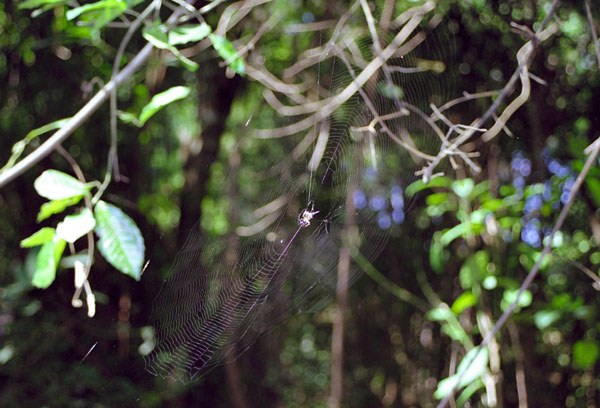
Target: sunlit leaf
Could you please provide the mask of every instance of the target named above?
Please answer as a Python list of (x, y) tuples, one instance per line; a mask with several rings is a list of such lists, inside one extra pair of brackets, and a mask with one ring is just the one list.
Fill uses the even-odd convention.
[(85, 208), (80, 214), (66, 216), (64, 220), (57, 225), (56, 232), (57, 237), (65, 240), (70, 243), (74, 243), (76, 240), (85, 235), (95, 227), (95, 219), (90, 209)]
[[(501, 308), (504, 312), (517, 298), (518, 293), (520, 289), (508, 289), (504, 291), (503, 297), (503, 301), (501, 303)], [(517, 306), (518, 308), (525, 307), (531, 305), (532, 299), (532, 294), (529, 290), (525, 290), (522, 294), (518, 301)]]
[(55, 214), (57, 214), (63, 211), (68, 207), (77, 204), (81, 200), (83, 196), (79, 196), (71, 197), (63, 199), (56, 200), (52, 200), (46, 203), (42, 204), (37, 216), (37, 221), (40, 222)]
[(573, 346), (573, 361), (576, 367), (583, 369), (590, 367), (595, 364), (598, 358), (600, 350), (597, 340), (589, 340), (580, 340), (576, 342)]
[(437, 389), (434, 395), (436, 399), (442, 399), (452, 392), (453, 389), (460, 389), (470, 384), (475, 380), (479, 379), (486, 369), (489, 359), (489, 353), (487, 347), (479, 351), (479, 348), (472, 348), (463, 358), (457, 369), (457, 373), (439, 382)]
[(168, 35), (168, 44), (173, 45), (184, 44), (190, 42), (195, 42), (200, 41), (205, 38), (210, 34), (211, 30), (210, 26), (205, 23), (194, 25), (185, 25), (177, 26), (172, 28)]
[(449, 194), (445, 192), (440, 192), (438, 193), (434, 193), (427, 196), (426, 201), (427, 205), (438, 205), (443, 203), (447, 201), (448, 199)]
[(24, 239), (20, 242), (20, 246), (24, 248), (29, 247), (33, 247), (41, 245), (53, 239), (55, 233), (55, 229), (48, 227), (44, 227), (30, 236)]
[(130, 123), (136, 126), (141, 126), (137, 117), (135, 114), (129, 112), (119, 111), (117, 114), (119, 118), (120, 119), (124, 122), (126, 123)]
[(462, 198), (467, 198), (472, 192), (474, 187), (474, 183), (472, 179), (467, 178), (465, 179), (458, 180), (452, 183), (452, 189), (455, 193), (457, 195)]
[(450, 244), (453, 240), (466, 234), (470, 230), (470, 226), (466, 223), (461, 223), (452, 228), (447, 230), (443, 233), (441, 237), (440, 242), (442, 246), (446, 246)]
[(99, 201), (96, 205), (94, 209), (96, 221), (96, 226), (95, 231), (100, 238), (98, 243), (98, 247), (103, 256), (116, 268), (123, 273), (128, 275), (137, 280), (140, 278), (145, 249), (142, 236), (138, 228), (132, 219), (116, 207), (103, 201)]
[(43, 244), (37, 256), (36, 270), (35, 271), (32, 280), (32, 285), (35, 287), (44, 289), (50, 286), (55, 279), (57, 267), (66, 245), (64, 240), (56, 238)]
[(198, 64), (188, 59), (176, 48), (170, 44), (168, 36), (164, 28), (159, 25), (153, 25), (144, 29), (142, 34), (145, 39), (155, 47), (161, 49), (165, 49), (173, 53), (186, 68), (191, 71), (196, 71), (198, 68)]
[(244, 60), (239, 56), (237, 56), (237, 51), (231, 42), (225, 38), (221, 36), (212, 33), (209, 37), (212, 43), (214, 48), (224, 61), (228, 62), (229, 66), (237, 73), (241, 75), (245, 75), (245, 67)]
[(439, 187), (449, 187), (452, 181), (446, 177), (440, 176), (442, 177), (436, 177), (431, 179), (426, 185), (421, 178), (408, 186), (405, 191), (407, 197), (411, 197), (418, 192), (428, 188)]
[(55, 170), (46, 170), (34, 181), (34, 187), (40, 196), (53, 200), (65, 199), (68, 198), (82, 196), (88, 194), (91, 186), (83, 183), (68, 174)]
[(470, 291), (465, 291), (452, 303), (451, 310), (457, 315), (461, 313), (466, 309), (473, 306), (477, 303), (477, 297)]
[(184, 98), (188, 96), (190, 92), (190, 88), (182, 86), (175, 86), (161, 93), (155, 95), (147, 105), (142, 110), (139, 117), (139, 124), (141, 126), (158, 111), (167, 105), (173, 102)]
[(561, 318), (561, 312), (556, 310), (542, 310), (535, 313), (534, 318), (534, 322), (537, 328), (542, 330), (550, 326), (555, 322)]

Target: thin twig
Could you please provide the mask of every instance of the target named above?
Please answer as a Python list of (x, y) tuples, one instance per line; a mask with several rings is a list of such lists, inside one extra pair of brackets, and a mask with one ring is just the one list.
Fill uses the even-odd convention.
[[(89, 274), (91, 270), (91, 266), (93, 262), (95, 247), (93, 232), (89, 231), (87, 234), (88, 249), (86, 262), (84, 266), (84, 278), (81, 286), (76, 286), (71, 302), (74, 306), (78, 303), (83, 286), (88, 280)], [(59, 144), (56, 148), (57, 152), (62, 155), (72, 168), (78, 180), (85, 184), (87, 183), (83, 172), (73, 157)], [(92, 203), (91, 199), (86, 195), (84, 195), (84, 200), (86, 208), (91, 212), (93, 212)]]
[[(554, 24), (546, 28), (543, 23), (539, 31), (536, 35), (536, 41), (531, 40), (521, 47), (518, 53), (518, 58), (519, 64), (509, 80), (494, 102), (480, 118), (475, 121), (474, 128), (482, 128), (486, 121), (494, 114), (496, 110), (504, 100), (511, 93), (519, 77), (523, 83), (529, 85), (529, 77), (526, 75), (522, 75), (523, 71), (527, 72), (527, 67), (531, 62), (531, 57), (538, 44), (548, 38), (558, 30), (558, 26)], [(523, 97), (526, 92), (528, 96), (528, 89), (521, 92), (521, 95), (506, 108), (501, 116), (482, 138), (487, 141), (493, 137), (503, 128), (504, 124), (517, 108), (524, 102)], [(440, 151), (436, 158), (425, 167), (418, 173), (423, 175), (424, 182), (428, 182), (431, 178), (434, 170), (444, 158), (448, 156), (448, 151)], [(463, 144), (472, 137), (475, 132), (468, 130), (459, 137), (454, 140), (449, 151), (452, 151)], [(558, 0), (553, 1), (549, 14), (553, 14), (556, 4)]]
[[(115, 86), (110, 93), (110, 131), (111, 141), (109, 151), (105, 176), (104, 180), (93, 200), (94, 204), (102, 195), (102, 194), (108, 186), (111, 180), (111, 175), (114, 170), (114, 175), (116, 182), (120, 181), (120, 175), (118, 161), (117, 130), (117, 95)], [(154, 0), (131, 24), (120, 43), (113, 64), (112, 78), (115, 78), (119, 71), (119, 67), (126, 48), (135, 32), (144, 20), (151, 14), (155, 7), (159, 6), (161, 0)]]

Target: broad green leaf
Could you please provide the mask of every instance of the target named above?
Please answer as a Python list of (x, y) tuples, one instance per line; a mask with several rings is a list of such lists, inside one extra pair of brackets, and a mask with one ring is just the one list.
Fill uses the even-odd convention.
[(192, 61), (187, 58), (176, 48), (169, 43), (168, 35), (160, 25), (153, 25), (148, 27), (143, 30), (143, 37), (150, 43), (155, 47), (161, 49), (165, 49), (173, 53), (186, 68), (191, 71), (196, 71), (198, 68), (198, 64)]
[(85, 208), (80, 214), (66, 216), (63, 221), (59, 223), (56, 229), (56, 236), (70, 243), (74, 243), (76, 240), (85, 235), (95, 227), (95, 219), (90, 209)]
[(439, 187), (449, 187), (451, 184), (451, 180), (445, 177), (441, 176), (440, 177), (436, 177), (430, 180), (429, 183), (425, 184), (422, 179), (417, 180), (408, 186), (405, 191), (407, 197), (411, 197), (418, 192), (428, 188)]
[(452, 183), (452, 189), (455, 193), (457, 195), (462, 198), (467, 198), (472, 192), (474, 187), (474, 183), (472, 179), (464, 179), (458, 180)]
[(102, 0), (97, 2), (83, 5), (84, 6), (77, 7), (67, 11), (66, 16), (67, 20), (72, 20), (78, 17), (82, 14), (100, 10), (104, 12), (107, 17), (114, 14), (116, 10), (112, 10), (115, 8), (118, 10), (124, 11), (128, 5), (124, 1), (112, 0)]
[(44, 289), (50, 286), (50, 284), (55, 280), (57, 266), (59, 262), (66, 245), (66, 241), (56, 238), (43, 244), (38, 254), (37, 259), (36, 270), (32, 279), (32, 285), (38, 288)]
[(457, 315), (461, 313), (466, 309), (473, 306), (477, 303), (477, 297), (470, 291), (465, 291), (452, 303), (451, 310)]
[(123, 273), (139, 281), (141, 272), (145, 249), (142, 236), (138, 228), (132, 219), (116, 207), (103, 201), (99, 201), (96, 205), (94, 210), (96, 221), (95, 231), (100, 238), (98, 243), (98, 247), (103, 256), (116, 268)]
[(440, 382), (434, 395), (438, 399), (442, 399), (452, 392), (453, 389), (460, 389), (479, 379), (486, 369), (489, 359), (489, 353), (487, 347), (478, 352), (480, 348), (472, 348), (463, 358), (457, 369), (456, 374), (445, 379)]
[(600, 349), (597, 340), (578, 340), (573, 346), (573, 361), (576, 367), (583, 369), (590, 367), (595, 364), (597, 360), (600, 353)]
[(34, 181), (34, 187), (40, 196), (44, 197), (51, 200), (56, 200), (82, 196), (88, 194), (91, 186), (83, 183), (68, 174), (55, 170), (46, 170)]
[(37, 221), (40, 222), (55, 214), (57, 214), (63, 211), (68, 207), (77, 204), (81, 200), (82, 196), (76, 196), (63, 199), (49, 201), (49, 202), (42, 204), (39, 212), (37, 216)]
[(211, 32), (211, 27), (205, 23), (194, 25), (185, 25), (177, 26), (172, 28), (168, 35), (168, 44), (173, 45), (184, 44), (190, 42), (195, 42), (200, 41), (207, 37)]
[(33, 247), (41, 245), (53, 239), (55, 233), (55, 229), (48, 227), (44, 227), (27, 238), (23, 239), (20, 243), (20, 246), (24, 248), (29, 247)]
[(89, 30), (85, 34), (94, 40), (98, 40), (100, 36), (100, 29), (124, 13), (128, 7), (132, 7), (143, 0), (131, 0), (127, 1), (119, 0), (102, 0), (97, 2), (85, 5), (69, 10), (66, 14), (67, 20), (79, 19), (84, 24), (92, 27), (85, 27)]
[(30, 142), (38, 137), (43, 134), (53, 130), (58, 129), (68, 122), (72, 118), (65, 118), (50, 123), (43, 126), (30, 131), (25, 137), (25, 138), (15, 143), (12, 148), (12, 152), (11, 156), (7, 162), (5, 166), (0, 169), (0, 173), (14, 166), (14, 165)]
[(147, 105), (142, 110), (139, 117), (139, 125), (142, 126), (148, 119), (165, 106), (173, 102), (187, 97), (190, 92), (190, 87), (176, 86), (165, 91), (155, 95)]
[(215, 49), (222, 59), (227, 62), (233, 71), (241, 75), (245, 75), (245, 68), (244, 61), (241, 57), (237, 55), (237, 51), (231, 42), (225, 38), (221, 36), (214, 34), (210, 34), (209, 37)]

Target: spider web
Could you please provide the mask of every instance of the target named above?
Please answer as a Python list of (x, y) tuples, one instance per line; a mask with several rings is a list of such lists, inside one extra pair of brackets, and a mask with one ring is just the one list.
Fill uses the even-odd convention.
[[(155, 347), (146, 357), (146, 368), (150, 373), (183, 381), (201, 377), (217, 365), (233, 360), (293, 311), (316, 312), (327, 306), (335, 295), (340, 248), (346, 245), (371, 261), (381, 252), (391, 234), (398, 234), (410, 203), (404, 194), (405, 187), (415, 179), (414, 172), (425, 160), (419, 153), (433, 155), (440, 149), (441, 141), (427, 114), (432, 99), (438, 105), (449, 96), (448, 83), (440, 68), (447, 46), (431, 28), (432, 20), (423, 22), (416, 32), (426, 33), (414, 49), (395, 55), (349, 98), (332, 108), (326, 104), (358, 81), (361, 73), (377, 55), (359, 7), (347, 15), (347, 25), (317, 34), (318, 46), (303, 56), (315, 62), (294, 72), (311, 84), (306, 93), (297, 95), (281, 94), (273, 109), (265, 106), (253, 121), (255, 127), (248, 129), (249, 137), (241, 136), (240, 144), (247, 147), (241, 166), (229, 160), (229, 171), (221, 193), (230, 202), (229, 233), (213, 238), (197, 224), (175, 260), (170, 274), (154, 302), (151, 323), (155, 329)], [(321, 103), (320, 107), (282, 117), (280, 105), (296, 108), (299, 100)], [(299, 226), (298, 218), (304, 209), (317, 211), (306, 228)], [(382, 49), (403, 28), (400, 23), (382, 42)], [(359, 268), (351, 265), (349, 284), (361, 275)], [(282, 135), (282, 129), (298, 129), (297, 123), (309, 123), (305, 128)], [(270, 156), (284, 159), (275, 163), (266, 162)], [(348, 27), (364, 27), (359, 33)]]

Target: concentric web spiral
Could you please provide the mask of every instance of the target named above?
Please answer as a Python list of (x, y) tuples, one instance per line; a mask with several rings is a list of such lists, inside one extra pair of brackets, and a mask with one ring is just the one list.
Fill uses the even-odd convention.
[[(351, 8), (336, 27), (318, 33), (315, 48), (300, 56), (300, 62), (284, 71), (284, 76), (304, 78), (304, 87), (292, 86), (279, 92), (265, 91), (265, 98), (271, 107), (263, 109), (252, 122), (256, 127), (249, 130), (247, 163), (229, 159), (229, 172), (222, 193), (229, 203), (229, 232), (213, 238), (198, 226), (191, 232), (154, 304), (151, 323), (155, 329), (155, 347), (146, 357), (146, 369), (153, 374), (184, 381), (202, 376), (215, 366), (234, 359), (293, 311), (315, 312), (327, 305), (335, 295), (340, 248), (345, 248), (370, 260), (375, 259), (386, 243), (389, 235), (397, 233), (409, 204), (404, 193), (407, 185), (416, 179), (414, 172), (441, 149), (444, 133), (430, 117), (430, 102), (440, 103), (451, 97), (443, 58), (450, 50), (435, 29), (435, 13), (424, 5), (398, 16), (387, 31), (374, 37), (358, 7)], [(351, 264), (349, 284), (360, 275), (360, 268)], [(265, 163), (266, 157), (280, 157), (279, 163)]]

